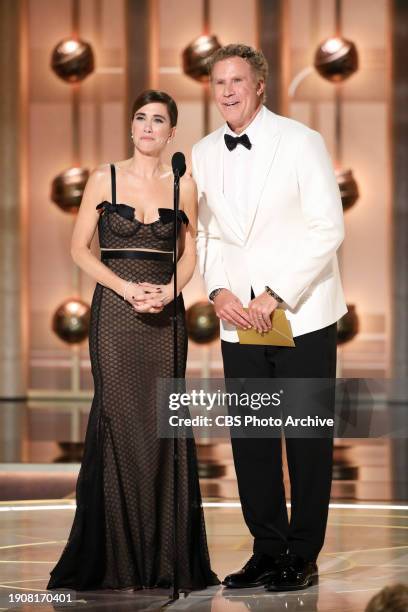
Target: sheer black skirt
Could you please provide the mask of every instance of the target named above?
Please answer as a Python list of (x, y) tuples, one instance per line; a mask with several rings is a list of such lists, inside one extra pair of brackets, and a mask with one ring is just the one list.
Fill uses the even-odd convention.
[[(220, 583), (210, 567), (197, 470), (196, 450), (194, 439), (178, 438), (178, 471), (176, 477), (178, 497), (176, 556), (174, 552), (174, 488), (173, 439), (158, 438), (156, 414), (156, 378), (173, 377), (173, 355), (172, 302), (157, 314), (139, 314), (115, 292), (97, 284), (92, 301), (89, 345), (95, 391), (86, 433), (84, 453), (76, 488), (77, 508), (68, 541), (57, 564), (51, 572), (47, 589), (70, 588), (77, 590), (133, 588), (170, 588), (174, 583), (175, 556), (178, 588), (184, 590), (200, 589)], [(109, 265), (118, 275), (129, 280), (168, 283), (171, 277), (171, 262), (123, 259), (110, 261)], [(179, 375), (184, 377), (187, 352), (187, 339), (183, 298), (178, 296), (178, 359)]]

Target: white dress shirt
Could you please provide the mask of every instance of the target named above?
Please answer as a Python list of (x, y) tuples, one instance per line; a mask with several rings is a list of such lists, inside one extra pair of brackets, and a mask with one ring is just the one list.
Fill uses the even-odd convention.
[[(251, 150), (239, 143), (232, 152), (225, 146), (223, 158), (223, 192), (229, 208), (229, 213), (238, 219), (243, 234), (244, 236), (247, 222), (248, 190), (250, 188), (251, 172), (253, 165), (254, 154), (256, 153), (257, 137), (258, 130), (263, 117), (264, 109), (263, 104), (259, 111), (251, 122), (240, 136), (246, 133), (252, 145)], [(239, 136), (225, 123), (225, 134), (229, 134), (234, 137)]]

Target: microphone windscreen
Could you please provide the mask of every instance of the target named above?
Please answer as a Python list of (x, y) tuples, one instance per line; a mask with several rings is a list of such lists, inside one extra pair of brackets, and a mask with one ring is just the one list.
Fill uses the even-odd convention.
[(171, 164), (172, 162), (173, 175), (177, 172), (179, 177), (181, 177), (185, 174), (186, 170), (185, 155), (181, 152), (176, 152), (172, 157)]

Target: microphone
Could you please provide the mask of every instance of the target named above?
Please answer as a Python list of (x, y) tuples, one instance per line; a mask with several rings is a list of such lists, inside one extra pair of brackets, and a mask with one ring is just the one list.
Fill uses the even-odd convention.
[(175, 153), (174, 153), (171, 160), (173, 173), (175, 177), (179, 178), (183, 176), (185, 174), (186, 170), (185, 155), (181, 152), (177, 152)]

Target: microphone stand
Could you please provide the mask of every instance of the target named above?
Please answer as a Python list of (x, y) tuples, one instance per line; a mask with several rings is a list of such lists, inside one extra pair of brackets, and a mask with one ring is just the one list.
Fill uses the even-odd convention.
[(173, 242), (173, 287), (174, 291), (173, 312), (173, 348), (174, 350), (173, 355), (174, 359), (173, 366), (173, 374), (174, 378), (178, 378), (178, 355), (177, 332), (177, 251), (178, 229), (179, 198), (179, 189), (180, 179), (179, 170), (176, 169), (174, 175), (173, 205), (174, 211)]
[[(173, 238), (173, 289), (174, 293), (173, 308), (173, 379), (178, 380), (178, 371), (177, 314), (177, 250), (178, 228), (178, 220), (180, 185), (180, 174), (178, 169), (174, 169), (174, 176), (173, 203), (174, 215)], [(173, 589), (172, 594), (169, 600), (163, 607), (169, 605), (179, 599), (178, 581), (177, 552), (177, 540), (178, 500), (178, 443), (176, 431), (173, 434), (173, 493), (174, 505), (173, 528)]]

